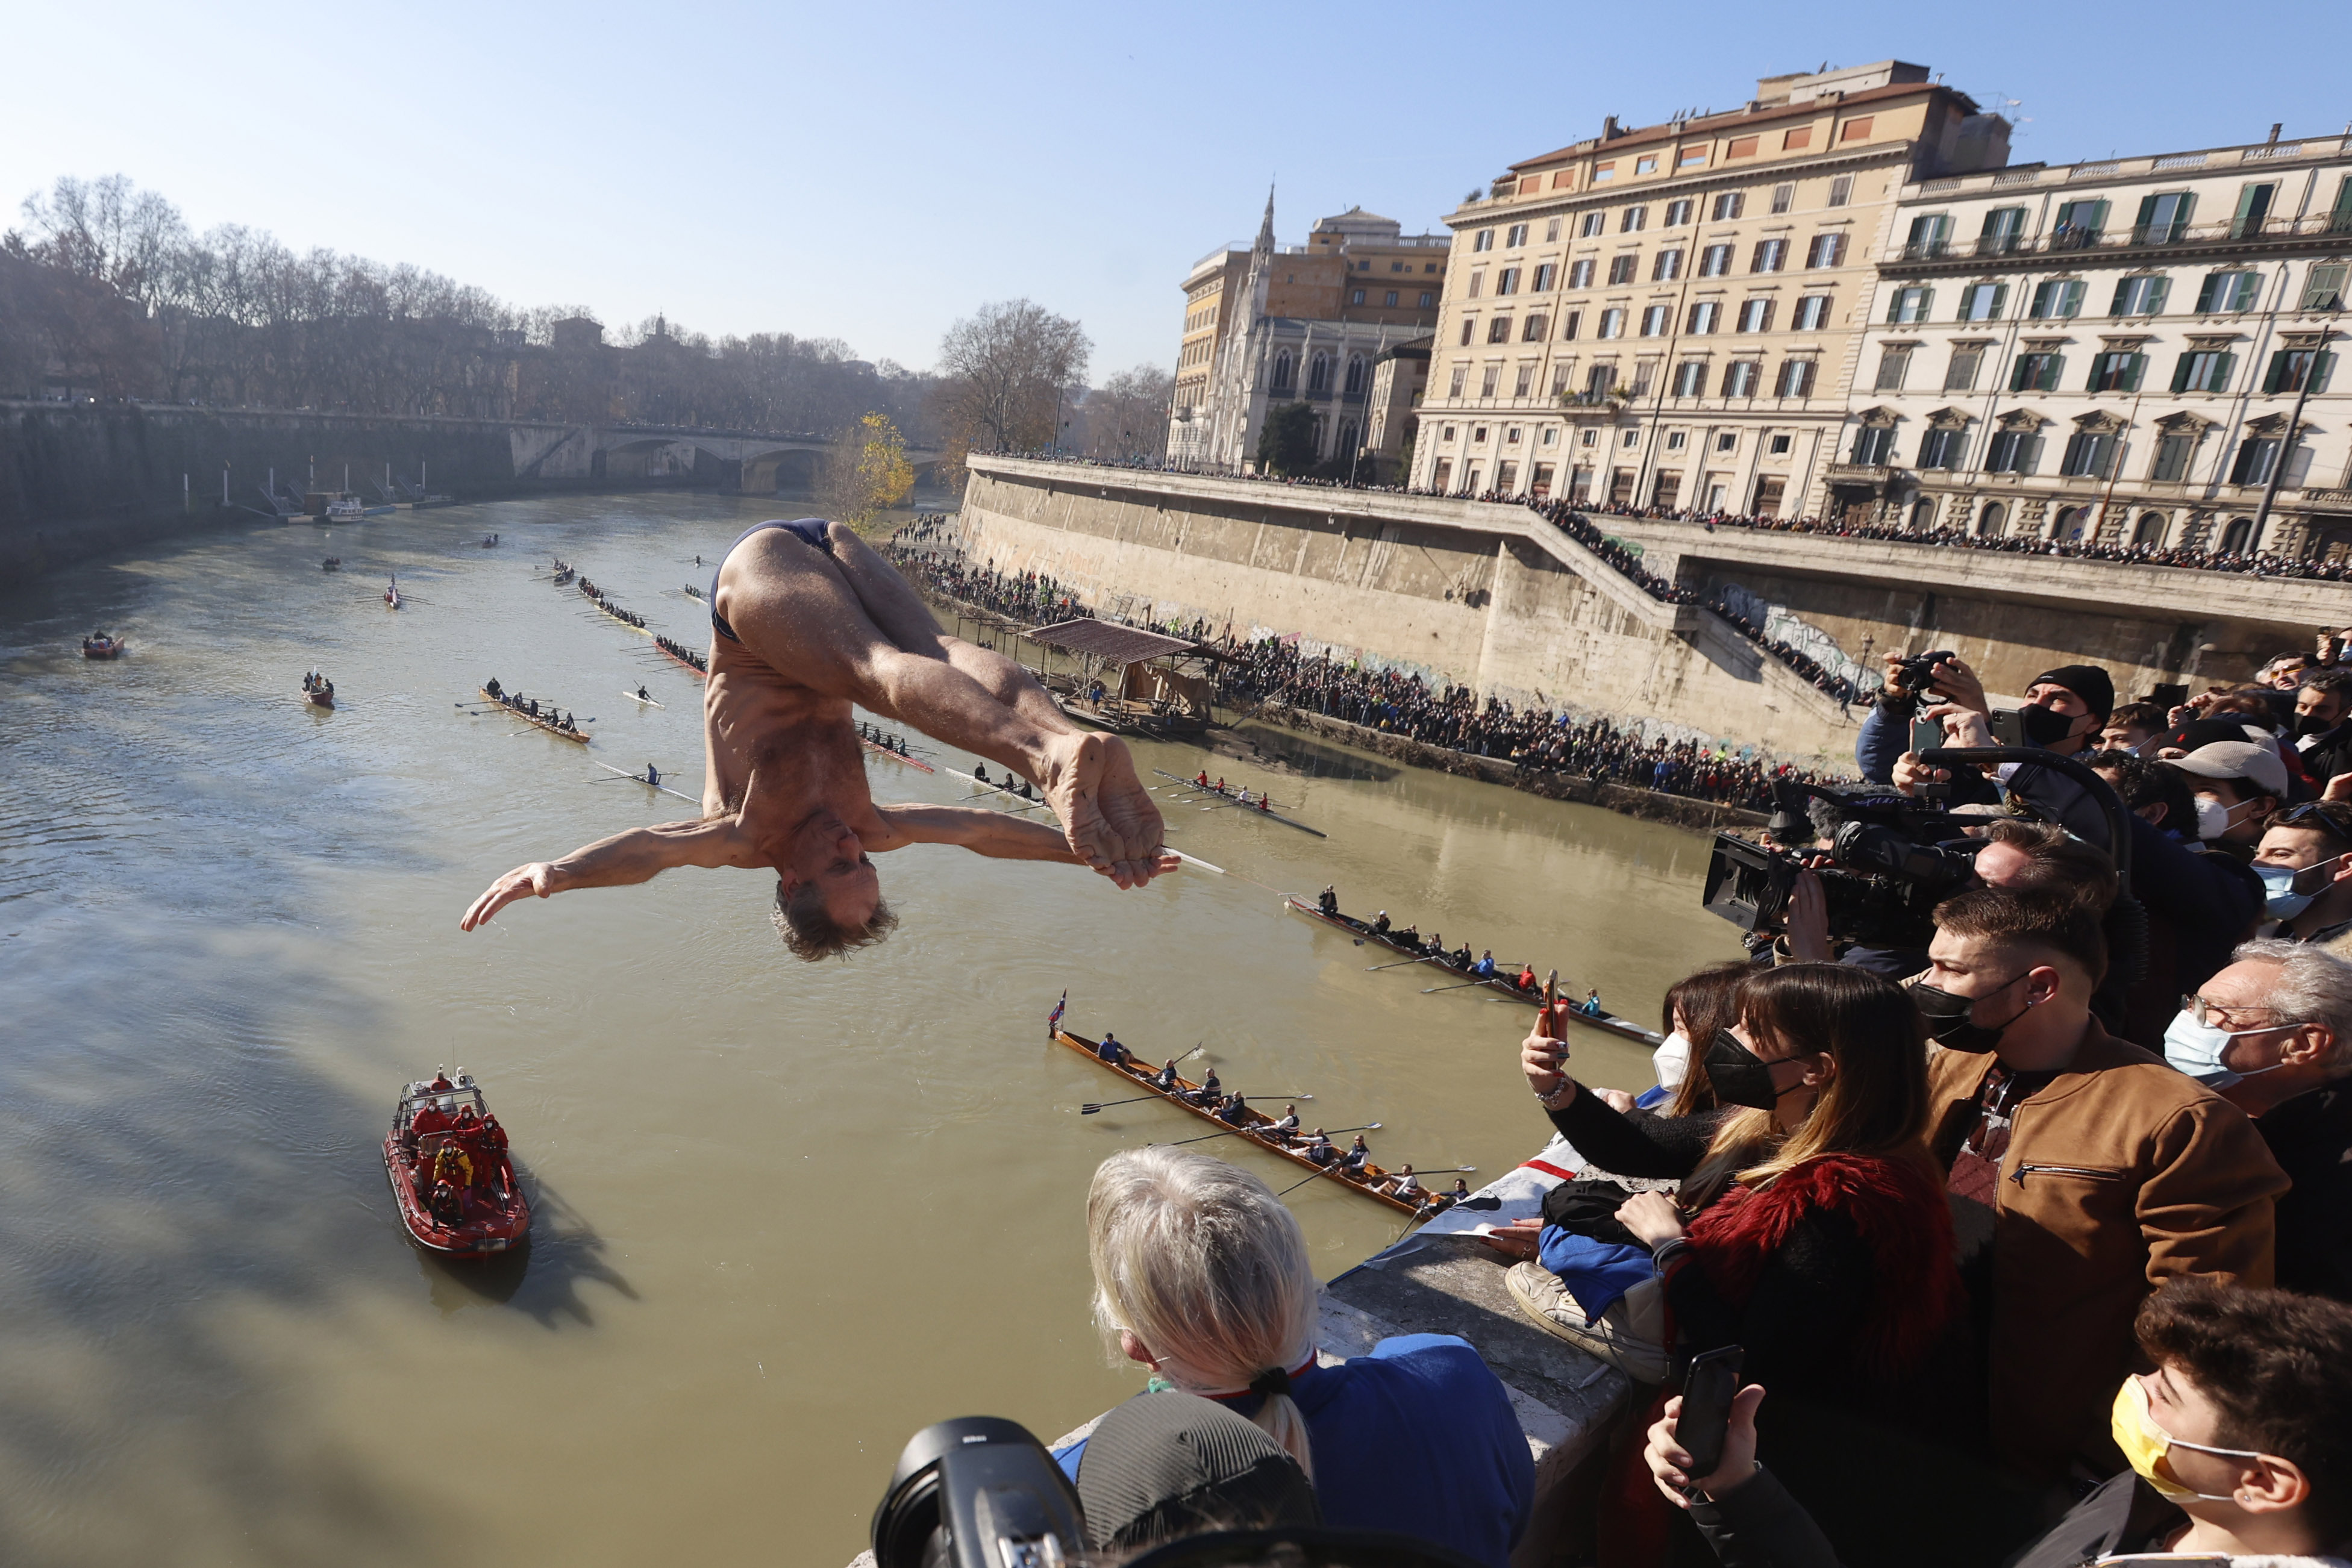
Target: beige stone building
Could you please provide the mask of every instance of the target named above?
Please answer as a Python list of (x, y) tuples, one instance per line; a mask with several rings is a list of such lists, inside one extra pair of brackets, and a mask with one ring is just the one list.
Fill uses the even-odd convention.
[(2258, 143), (1927, 179), (1903, 190), (1883, 253), (1847, 428), (1830, 475), (1832, 509), (1851, 520), (2157, 549), (2265, 549), (2341, 559), (2352, 551), (2352, 390), (2332, 382), (2352, 258), (2352, 137), (2280, 138)]
[(1171, 411), (1167, 458), (1184, 467), (1234, 472), (1254, 461), (1257, 433), (1270, 406), (1304, 400), (1317, 410), (1318, 456), (1344, 461), (1365, 445), (1373, 370), (1381, 353), (1402, 342), (1428, 335), (1436, 319), (1450, 240), (1439, 235), (1404, 235), (1398, 222), (1357, 209), (1316, 221), (1304, 245), (1283, 246), (1275, 239), (1272, 195), (1256, 242), (1222, 246), (1195, 264), (1184, 281), (1185, 312)]
[(1586, 501), (1789, 516), (1818, 511), (1844, 413), (1865, 305), (1895, 200), (1909, 183), (2005, 164), (2009, 126), (1917, 66), (1892, 62), (1763, 79), (1744, 107), (1627, 131), (1610, 119), (1599, 136), (1519, 162), (1445, 220), (1454, 235), (1413, 462), (1413, 483), (1447, 493), (1569, 496)]

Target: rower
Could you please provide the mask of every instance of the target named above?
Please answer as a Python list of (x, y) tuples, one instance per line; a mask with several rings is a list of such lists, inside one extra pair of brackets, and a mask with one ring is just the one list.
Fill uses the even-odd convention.
[(1223, 794), (1227, 793), (1227, 787), (1224, 779), (1220, 776), (1217, 780), (1214, 789), (1217, 793)]
[(1445, 952), (1441, 933), (1433, 931), (1423, 946), (1430, 955), (1442, 957)]
[(1318, 1166), (1328, 1166), (1337, 1155), (1324, 1130), (1319, 1126), (1314, 1130), (1300, 1154)]
[(1596, 988), (1589, 988), (1586, 999), (1580, 1006), (1579, 1010), (1587, 1016), (1601, 1016), (1604, 1011)]
[(1223, 1097), (1221, 1082), (1214, 1069), (1208, 1068), (1195, 1093), (1195, 1099), (1202, 1104), (1213, 1104)]
[(1112, 1032), (1107, 1029), (1097, 1049), (1097, 1053), (1102, 1061), (1114, 1066), (1120, 1066), (1129, 1061), (1131, 1054), (1121, 1042), (1117, 1041)]
[(977, 782), (987, 787), (991, 782), (986, 775), (984, 763), (975, 761), (973, 777)]
[(1471, 1194), (1464, 1178), (1458, 1176), (1452, 1190), (1444, 1196), (1448, 1204), (1459, 1204), (1468, 1199)]
[(1537, 977), (1530, 964), (1523, 964), (1523, 968), (1516, 979), (1517, 988), (1521, 991), (1531, 992), (1537, 988)]
[(649, 693), (642, 683), (638, 687), (635, 695), (640, 700), (650, 701)]
[(1370, 1159), (1369, 1149), (1365, 1140), (1360, 1133), (1354, 1136), (1351, 1145), (1340, 1162), (1342, 1169), (1349, 1171), (1360, 1171)]
[(1286, 1104), (1284, 1115), (1275, 1121), (1267, 1130), (1280, 1142), (1286, 1144), (1297, 1132), (1300, 1124), (1300, 1118), (1294, 1104)]
[(1466, 969), (1471, 968), (1473, 962), (1470, 949), (1465, 942), (1452, 956), (1456, 967)]
[(1270, 793), (1262, 793), (1256, 803), (1256, 809), (1263, 812), (1270, 812)]
[[(1397, 935), (1397, 940), (1406, 946), (1418, 950), (1422, 945), (1416, 925), (1409, 925)], [(1385, 911), (1381, 917), (1385, 920)]]
[(1169, 1059), (1152, 1081), (1154, 1087), (1164, 1092), (1171, 1092), (1176, 1089), (1179, 1077), (1175, 1059)]
[(1391, 1196), (1403, 1199), (1410, 1200), (1423, 1193), (1424, 1189), (1413, 1173), (1413, 1166), (1405, 1163), (1395, 1176), (1388, 1189)]
[(1209, 779), (1204, 767), (1196, 777), (1194, 783), (1202, 789), (1209, 789)]
[(1474, 967), (1472, 972), (1481, 978), (1491, 978), (1495, 974), (1496, 967), (1490, 949), (1482, 950), (1481, 956)]
[(1384, 909), (1378, 912), (1370, 929), (1377, 935), (1386, 935), (1391, 929), (1391, 918)]
[(648, 785), (658, 788), (662, 779), (657, 768), (653, 762), (649, 761), (646, 779)]
[(1237, 1093), (1228, 1098), (1216, 1113), (1218, 1118), (1230, 1125), (1240, 1127), (1247, 1122), (1249, 1112), (1244, 1096)]

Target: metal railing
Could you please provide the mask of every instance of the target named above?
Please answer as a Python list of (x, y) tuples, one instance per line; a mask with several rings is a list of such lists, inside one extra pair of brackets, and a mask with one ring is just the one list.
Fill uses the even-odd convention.
[(2250, 240), (2310, 238), (2352, 235), (2352, 217), (2321, 214), (2299, 218), (2270, 218), (2250, 221), (2228, 220), (2205, 223), (2164, 223), (2105, 228), (2063, 224), (2042, 235), (1993, 235), (1964, 242), (1948, 238), (1903, 243), (1881, 258), (1885, 263), (1923, 262), (1967, 255), (1984, 256), (2155, 248)]

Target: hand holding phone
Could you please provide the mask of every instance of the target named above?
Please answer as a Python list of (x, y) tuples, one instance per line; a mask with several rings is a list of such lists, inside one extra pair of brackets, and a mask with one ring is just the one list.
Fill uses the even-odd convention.
[(1738, 1392), (1739, 1371), (1744, 1354), (1741, 1346), (1724, 1346), (1694, 1357), (1687, 1369), (1680, 1412), (1675, 1425), (1675, 1440), (1690, 1460), (1684, 1469), (1694, 1480), (1713, 1475), (1722, 1465), (1733, 1399)]

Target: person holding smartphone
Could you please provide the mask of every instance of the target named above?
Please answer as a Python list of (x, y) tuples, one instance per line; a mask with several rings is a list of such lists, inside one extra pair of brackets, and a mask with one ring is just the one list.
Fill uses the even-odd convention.
[[(2131, 1468), (2093, 1490), (2009, 1563), (2009, 1568), (2074, 1568), (2153, 1557), (2220, 1563), (2339, 1562), (2352, 1553), (2352, 1306), (2319, 1298), (2194, 1278), (2175, 1280), (2143, 1303), (2134, 1327), (2150, 1371), (2131, 1373), (2116, 1392), (2110, 1423)], [(1727, 1568), (1839, 1568), (1848, 1557), (1758, 1456), (1757, 1417), (1768, 1390), (1750, 1384), (1730, 1402), (1714, 1463), (1699, 1472), (1682, 1427), (1687, 1402), (1671, 1399), (1648, 1431), (1643, 1459), (1661, 1495), (1687, 1515)], [(1973, 1500), (1957, 1494), (1918, 1521), (1922, 1545)]]
[[(1603, 1171), (1682, 1177), (1678, 1195), (1642, 1192), (1619, 1207), (1617, 1220), (1651, 1254), (1674, 1334), (1664, 1349), (1670, 1377), (1693, 1357), (1730, 1344), (1743, 1347), (1748, 1375), (1780, 1393), (1765, 1439), (1799, 1497), (1857, 1541), (1900, 1542), (1935, 1466), (1880, 1467), (1880, 1431), (1896, 1427), (1933, 1438), (1969, 1404), (1969, 1391), (1945, 1386), (1946, 1369), (1968, 1364), (1950, 1340), (1963, 1318), (1948, 1207), (1927, 1145), (1927, 1066), (1918, 1012), (1900, 987), (1852, 966), (1806, 962), (1753, 974), (1740, 983), (1734, 1023), (1712, 1034), (1700, 1059), (1718, 1103), (1734, 1109), (1698, 1146), (1685, 1119), (1626, 1117), (1566, 1075), (1567, 1046), (1539, 1028), (1523, 1044), (1522, 1069), (1558, 1131)], [(1650, 1317), (1617, 1305), (1591, 1316), (1558, 1278), (1532, 1260), (1508, 1270), (1506, 1286), (1537, 1326), (1624, 1367), (1644, 1364), (1625, 1336)]]

